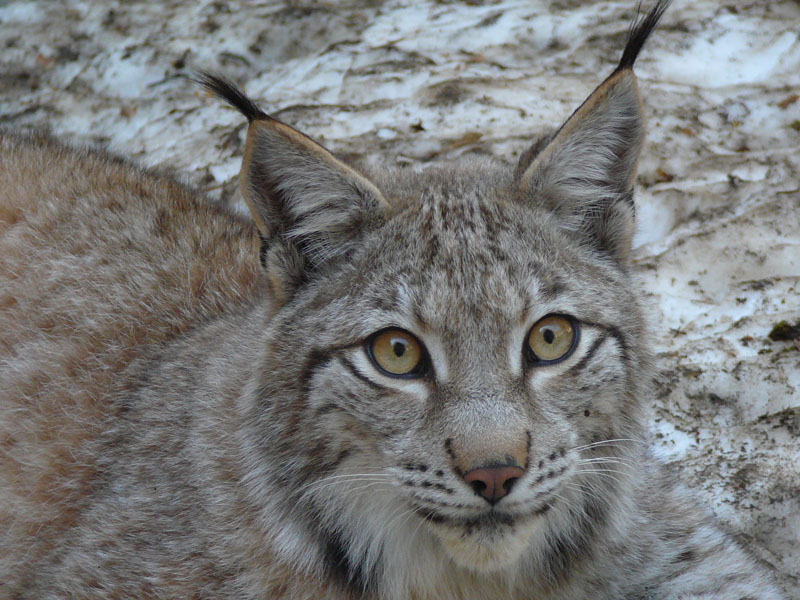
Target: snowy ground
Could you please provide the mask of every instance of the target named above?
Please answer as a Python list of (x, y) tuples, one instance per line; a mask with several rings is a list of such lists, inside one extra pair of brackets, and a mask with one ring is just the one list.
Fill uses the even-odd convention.
[[(622, 47), (636, 0), (590, 1), (574, 0), (274, 2), (194, 1), (145, 2), (40, 0), (0, 3), (0, 127), (44, 127), (183, 174), (217, 201), (234, 202), (245, 125), (238, 114), (205, 97), (184, 77), (195, 69), (214, 69), (240, 83), (271, 113), (312, 135), (342, 155), (415, 166), (468, 153), (489, 154), (513, 163), (538, 130), (559, 124), (612, 69)], [(652, 305), (652, 327), (659, 354), (658, 395), (651, 410), (655, 442), (683, 477), (759, 557), (774, 566), (790, 598), (800, 598), (800, 334), (790, 330), (771, 341), (769, 334), (778, 323), (800, 324), (800, 4), (795, 0), (677, 0), (637, 63), (649, 121), (648, 141), (639, 167), (636, 262)]]

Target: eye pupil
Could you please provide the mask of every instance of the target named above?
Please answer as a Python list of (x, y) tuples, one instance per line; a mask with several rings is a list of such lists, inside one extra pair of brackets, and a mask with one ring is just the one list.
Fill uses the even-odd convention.
[(531, 359), (535, 364), (552, 363), (567, 357), (574, 349), (578, 333), (577, 324), (569, 318), (559, 315), (549, 315), (539, 320), (531, 329), (527, 341), (527, 352), (530, 352)]
[(425, 354), (422, 345), (412, 334), (397, 328), (389, 328), (378, 332), (369, 338), (366, 349), (368, 356), (372, 361), (383, 373), (391, 376), (418, 377), (424, 375), (425, 367)]

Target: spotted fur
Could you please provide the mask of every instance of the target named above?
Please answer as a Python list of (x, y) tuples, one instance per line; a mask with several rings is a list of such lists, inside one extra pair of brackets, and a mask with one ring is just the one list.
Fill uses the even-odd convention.
[[(45, 137), (0, 136), (0, 597), (16, 599), (189, 598), (379, 600), (604, 600), (778, 600), (768, 576), (667, 473), (648, 451), (641, 407), (649, 398), (652, 367), (646, 322), (628, 260), (633, 222), (632, 185), (644, 131), (633, 62), (668, 2), (660, 1), (633, 31), (619, 67), (556, 132), (531, 147), (515, 170), (488, 161), (433, 167), (421, 173), (356, 171), (303, 134), (267, 116), (230, 83), (206, 76), (204, 83), (239, 108), (251, 122), (240, 182), (253, 220), (235, 218), (171, 179), (97, 152), (67, 147)], [(400, 327), (421, 341), (426, 368), (409, 377), (391, 377), (367, 349), (374, 333)], [(578, 333), (564, 360), (537, 361), (525, 347), (533, 325), (547, 315), (563, 315)], [(488, 498), (467, 474), (506, 466), (519, 472), (500, 498)]]

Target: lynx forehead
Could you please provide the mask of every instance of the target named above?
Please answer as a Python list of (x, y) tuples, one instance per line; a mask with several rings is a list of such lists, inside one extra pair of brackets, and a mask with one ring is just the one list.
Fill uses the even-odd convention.
[(204, 85), (239, 109), (250, 121), (240, 180), (251, 219), (232, 217), (181, 185), (100, 153), (71, 149), (42, 136), (0, 135), (0, 334), (0, 596), (23, 600), (44, 598), (451, 599), (779, 599), (766, 574), (733, 543), (648, 452), (640, 411), (650, 392), (650, 350), (629, 263), (634, 217), (632, 187), (643, 136), (642, 108), (632, 64), (669, 3), (661, 0), (633, 26), (619, 65), (560, 128), (530, 147), (514, 170), (485, 160), (433, 167), (422, 173), (354, 169), (300, 132), (266, 114), (231, 83), (204, 75)]

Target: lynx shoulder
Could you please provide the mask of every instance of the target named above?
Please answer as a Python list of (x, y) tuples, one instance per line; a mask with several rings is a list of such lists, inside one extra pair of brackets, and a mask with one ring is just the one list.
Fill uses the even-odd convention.
[(633, 26), (618, 67), (555, 132), (525, 152), (514, 170), (488, 161), (433, 167), (420, 173), (355, 170), (310, 138), (268, 115), (227, 80), (205, 75), (201, 83), (241, 111), (250, 123), (239, 182), (252, 218), (238, 218), (172, 179), (98, 152), (72, 148), (42, 136), (0, 135), (0, 550), (0, 598), (162, 598), (395, 600), (780, 599), (768, 576), (671, 477), (648, 451), (641, 407), (651, 393), (652, 367), (646, 320), (629, 269), (634, 218), (633, 183), (645, 129), (633, 62), (669, 3), (661, 0)]

